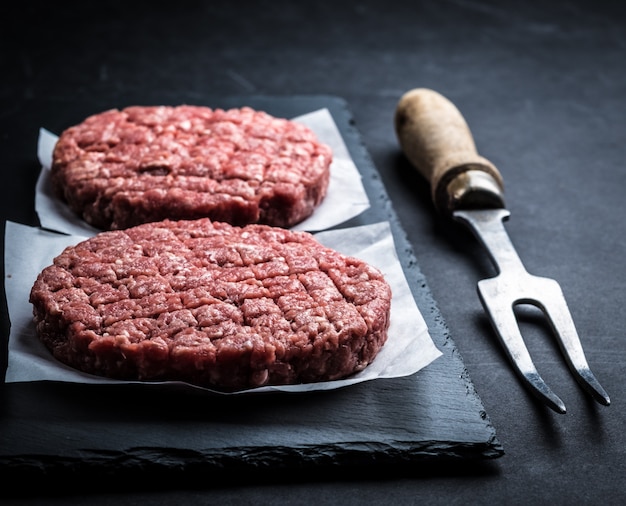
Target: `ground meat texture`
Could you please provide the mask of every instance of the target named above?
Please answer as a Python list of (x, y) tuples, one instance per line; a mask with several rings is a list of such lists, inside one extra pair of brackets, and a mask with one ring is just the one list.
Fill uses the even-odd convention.
[(126, 380), (178, 380), (205, 387), (230, 391), (261, 386), (325, 381), (343, 378), (365, 368), (374, 359), (386, 340), (390, 314), (391, 290), (381, 273), (371, 265), (323, 246), (307, 233), (255, 224), (242, 227), (201, 219), (154, 222), (119, 231), (106, 231), (65, 250), (39, 274), (30, 295), (38, 336), (59, 361), (89, 373)]
[(54, 149), (51, 177), (54, 190), (76, 213), (93, 226), (105, 230), (123, 229), (140, 224), (167, 219), (187, 220), (205, 217), (238, 225), (261, 223), (288, 228), (309, 217), (325, 196), (329, 180), (332, 155), (330, 148), (318, 140), (313, 132), (305, 126), (249, 108), (225, 110), (196, 106), (134, 106), (119, 110), (111, 110), (94, 115), (63, 132)]

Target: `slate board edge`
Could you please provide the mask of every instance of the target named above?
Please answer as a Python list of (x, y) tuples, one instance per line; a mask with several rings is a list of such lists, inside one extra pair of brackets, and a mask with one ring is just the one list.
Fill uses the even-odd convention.
[[(493, 431), (493, 451), (488, 453), (495, 457), (503, 455), (503, 449), (497, 437), (493, 426), (471, 379), (469, 372), (465, 366), (460, 352), (451, 336), (448, 328), (429, 287), (426, 278), (422, 272), (407, 235), (402, 226), (393, 207), (392, 203), (371, 159), (368, 151), (357, 128), (353, 125), (347, 130), (341, 131), (344, 138), (349, 134), (354, 140), (354, 144), (360, 148), (360, 153), (352, 153), (354, 159), (359, 155), (368, 162), (363, 164), (356, 163), (360, 167), (372, 167), (372, 173), (368, 179), (364, 180), (370, 198), (375, 197), (385, 206), (394, 237), (396, 248), (403, 253), (399, 257), (411, 285), (412, 292), (426, 322), (434, 342), (443, 353), (448, 348), (452, 360), (458, 367), (461, 379), (464, 384), (469, 397), (475, 401), (476, 408), (482, 417)], [(346, 110), (347, 114), (352, 117), (348, 103), (340, 97), (330, 97), (338, 101)], [(417, 286), (422, 288), (416, 291)], [(425, 312), (424, 308), (430, 309)]]

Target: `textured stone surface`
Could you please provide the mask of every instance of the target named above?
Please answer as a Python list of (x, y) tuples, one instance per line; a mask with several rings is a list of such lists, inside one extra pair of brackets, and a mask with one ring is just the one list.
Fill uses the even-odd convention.
[[(322, 107), (329, 107), (360, 170), (373, 206), (347, 225), (355, 225), (390, 220), (401, 260), (418, 305), (443, 356), (415, 375), (397, 380), (381, 380), (321, 394), (305, 395), (247, 395), (228, 397), (163, 391), (158, 387), (130, 388), (53, 384), (11, 384), (3, 386), (7, 409), (2, 420), (2, 434), (6, 439), (0, 458), (3, 468), (43, 476), (66, 472), (125, 474), (132, 471), (197, 468), (209, 471), (270, 468), (353, 465), (364, 462), (399, 464), (446, 458), (490, 459), (501, 456), (502, 448), (433, 299), (403, 231), (389, 203), (388, 196), (351, 120), (351, 113), (344, 100), (333, 97), (264, 98), (264, 97), (207, 98), (209, 102), (245, 102), (287, 117)], [(58, 104), (28, 104), (28, 108), (41, 106), (40, 125), (53, 121)]]
[[(167, 474), (147, 473), (141, 493), (51, 497), (52, 504), (222, 503), (411, 504), (622, 504), (626, 502), (626, 411), (624, 405), (625, 321), (623, 314), (626, 273), (623, 260), (626, 214), (624, 153), (626, 69), (624, 63), (626, 3), (618, 0), (539, 0), (502, 2), (445, 0), (329, 2), (276, 0), (271, 2), (184, 1), (171, 4), (111, 0), (105, 4), (78, 1), (65, 8), (54, 2), (18, 2), (0, 6), (2, 78), (0, 82), (0, 213), (5, 219), (36, 225), (32, 195), (39, 168), (34, 153), (39, 125), (57, 131), (104, 107), (148, 103), (208, 102), (214, 95), (330, 95), (344, 97), (391, 200), (374, 197), (373, 204), (394, 209), (440, 310), (427, 318), (443, 317), (456, 346), (445, 345), (446, 355), (460, 354), (507, 454), (496, 460), (460, 459), (456, 464), (368, 465), (354, 473), (330, 466), (322, 479), (312, 472), (286, 471), (257, 479), (237, 472), (221, 480), (205, 473), (190, 477), (188, 489), (176, 488)], [(489, 261), (470, 233), (441, 219), (432, 208), (429, 188), (401, 156), (393, 129), (393, 112), (401, 94), (419, 85), (433, 88), (454, 101), (469, 122), (480, 154), (492, 161), (504, 176), (506, 200), (512, 214), (506, 229), (530, 273), (553, 277), (561, 284), (593, 371), (614, 402), (608, 409), (588, 400), (565, 366), (547, 325), (537, 312), (524, 307), (520, 313), (522, 330), (538, 370), (567, 406), (568, 414), (561, 417), (536, 401), (519, 382), (489, 325), (476, 294), (476, 280), (494, 274)], [(14, 406), (45, 411), (79, 401), (53, 394), (49, 407), (45, 389), (36, 396), (39, 406), (25, 401), (30, 389), (0, 390), (3, 424)], [(13, 431), (0, 432), (0, 448), (14, 448), (15, 427), (21, 423), (32, 435), (41, 429), (30, 416), (12, 419)], [(118, 430), (114, 414), (98, 412), (108, 433)], [(428, 369), (428, 375), (462, 374), (464, 369), (448, 372), (441, 362)], [(3, 336), (7, 336), (6, 307), (2, 307)], [(118, 483), (107, 478), (105, 491)], [(435, 428), (437, 418), (422, 422)]]

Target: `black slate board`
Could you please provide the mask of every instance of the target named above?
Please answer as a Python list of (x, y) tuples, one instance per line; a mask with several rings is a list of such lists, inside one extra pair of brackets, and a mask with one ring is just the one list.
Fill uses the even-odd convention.
[[(1, 119), (15, 140), (13, 152), (1, 154), (5, 173), (27, 172), (34, 183), (38, 169), (35, 153), (39, 126), (57, 132), (101, 109), (138, 104), (192, 103), (220, 107), (249, 105), (278, 116), (291, 117), (324, 107), (329, 108), (361, 173), (373, 207), (338, 228), (388, 220), (391, 224), (401, 262), (434, 341), (444, 355), (415, 375), (406, 378), (369, 382), (334, 391), (300, 394), (262, 394), (225, 397), (185, 389), (144, 386), (104, 386), (51, 383), (5, 384), (0, 386), (0, 463), (5, 477), (25, 476), (58, 484), (71, 475), (74, 483), (79, 475), (85, 484), (92, 477), (128, 478), (149, 472), (151, 485), (157, 486), (155, 478), (161, 471), (171, 481), (174, 476), (191, 476), (199, 471), (204, 483), (245, 472), (317, 470), (379, 469), (389, 466), (418, 469), (422, 463), (494, 459), (504, 452), (435, 303), (373, 163), (361, 141), (347, 104), (342, 98), (327, 96), (278, 97), (262, 96), (219, 97), (159, 96), (126, 97), (119, 103), (48, 101), (30, 101), (17, 105)], [(16, 196), (17, 212), (6, 218), (36, 226), (31, 202), (23, 196)], [(3, 307), (4, 350), (2, 366), (6, 367), (7, 320)]]

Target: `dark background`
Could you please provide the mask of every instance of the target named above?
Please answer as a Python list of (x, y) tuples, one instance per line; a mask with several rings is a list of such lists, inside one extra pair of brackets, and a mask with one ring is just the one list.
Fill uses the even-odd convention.
[[(333, 477), (300, 476), (261, 482), (243, 476), (217, 484), (169, 490), (161, 483), (150, 489), (90, 496), (90, 504), (164, 504), (182, 500), (198, 504), (320, 503), (477, 504), (620, 504), (626, 501), (626, 473), (624, 299), (626, 272), (623, 265), (626, 174), (626, 3), (605, 1), (506, 2), (449, 0), (404, 2), (392, 1), (152, 2), (22, 2), (0, 6), (0, 115), (5, 118), (19, 113), (32, 100), (62, 102), (75, 100), (115, 106), (185, 96), (198, 103), (213, 95), (331, 95), (346, 99), (365, 145), (383, 181), (429, 285), (506, 453), (486, 466), (449, 466), (408, 474), (363, 479), (339, 469)], [(485, 255), (467, 232), (437, 216), (428, 197), (428, 187), (409, 168), (399, 152), (393, 129), (394, 106), (405, 91), (417, 86), (434, 88), (453, 100), (468, 120), (480, 152), (497, 166), (505, 178), (507, 203), (512, 215), (506, 229), (530, 273), (556, 278), (563, 288), (593, 371), (611, 396), (613, 404), (608, 409), (591, 402), (572, 379), (545, 324), (534, 309), (519, 311), (521, 327), (539, 372), (569, 408), (566, 415), (555, 414), (534, 400), (517, 379), (485, 320), (475, 289), (476, 281), (494, 273)], [(1, 167), (0, 205), (3, 219), (36, 225), (31, 201), (38, 168), (27, 151), (23, 158)], [(16, 144), (37, 141), (13, 138), (10, 125), (3, 121), (0, 139), (3, 161)], [(58, 504), (81, 503), (80, 497), (56, 498)]]

